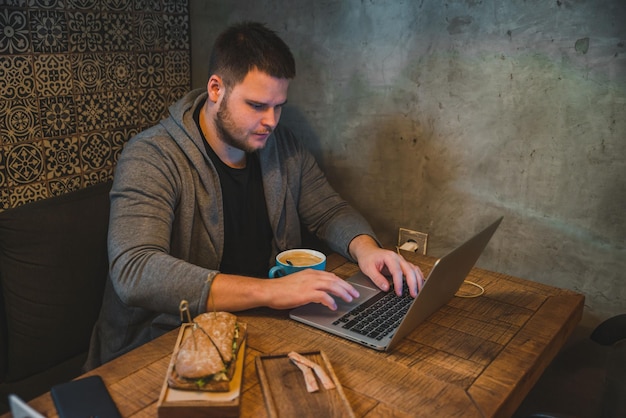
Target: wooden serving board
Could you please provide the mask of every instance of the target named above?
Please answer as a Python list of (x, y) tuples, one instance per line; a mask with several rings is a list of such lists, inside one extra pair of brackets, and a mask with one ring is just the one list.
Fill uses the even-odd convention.
[(287, 354), (263, 355), (256, 357), (255, 361), (258, 376), (261, 385), (267, 411), (270, 418), (281, 418), (297, 416), (299, 418), (316, 417), (355, 417), (352, 409), (346, 398), (342, 387), (328, 359), (323, 351), (313, 351), (300, 354), (323, 367), (336, 386), (334, 389), (326, 389), (319, 383), (319, 391), (310, 393), (307, 391), (303, 375), (299, 368), (291, 362)]
[[(191, 330), (192, 324), (182, 324), (161, 391), (157, 405), (158, 418), (177, 418), (181, 417), (192, 418), (201, 417), (205, 418), (210, 417), (223, 418), (239, 416), (246, 341), (244, 340), (237, 354), (236, 365), (233, 377), (231, 381), (229, 390), (225, 392), (212, 392), (174, 389), (169, 387), (167, 376), (171, 375), (177, 353), (183, 340)], [(239, 323), (242, 330), (246, 333), (246, 325)]]

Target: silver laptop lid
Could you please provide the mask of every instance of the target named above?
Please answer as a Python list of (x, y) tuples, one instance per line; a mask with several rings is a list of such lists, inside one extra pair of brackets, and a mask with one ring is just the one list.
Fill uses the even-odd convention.
[(387, 346), (387, 350), (391, 349), (418, 325), (449, 301), (458, 290), (480, 256), (504, 217), (500, 218), (446, 255), (436, 261), (428, 276), (426, 282)]

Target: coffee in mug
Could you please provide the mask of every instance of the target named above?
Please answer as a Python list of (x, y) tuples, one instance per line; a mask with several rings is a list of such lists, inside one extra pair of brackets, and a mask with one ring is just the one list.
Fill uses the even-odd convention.
[(326, 256), (322, 253), (318, 251), (310, 249), (293, 249), (291, 250), (283, 251), (276, 256), (276, 265), (269, 270), (269, 277), (272, 278), (281, 277), (290, 274), (309, 268), (319, 270), (324, 270), (326, 263)]
[(323, 261), (323, 258), (312, 253), (307, 252), (303, 250), (293, 250), (279, 254), (278, 260), (283, 264), (287, 264), (292, 266), (301, 267), (307, 267), (316, 265)]

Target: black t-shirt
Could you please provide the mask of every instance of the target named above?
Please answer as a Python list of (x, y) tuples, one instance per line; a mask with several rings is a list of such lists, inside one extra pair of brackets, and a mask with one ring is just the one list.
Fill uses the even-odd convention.
[(208, 143), (200, 127), (199, 116), (200, 106), (194, 114), (194, 118), (202, 135), (207, 152), (217, 170), (220, 180), (223, 200), (224, 228), (225, 239), (223, 255), (219, 269), (222, 273), (246, 275), (256, 277), (267, 277), (271, 252), (271, 248), (273, 235), (267, 211), (259, 159), (257, 153), (248, 153), (246, 167), (242, 169), (232, 168), (223, 163)]

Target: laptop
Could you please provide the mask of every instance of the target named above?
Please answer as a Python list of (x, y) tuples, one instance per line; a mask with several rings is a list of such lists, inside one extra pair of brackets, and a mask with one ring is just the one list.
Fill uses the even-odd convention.
[[(413, 299), (406, 291), (404, 296), (396, 296), (393, 291), (384, 292), (379, 289), (361, 272), (347, 279), (360, 293), (359, 298), (348, 303), (336, 297), (337, 311), (332, 311), (322, 304), (312, 303), (291, 310), (289, 315), (292, 319), (380, 351), (390, 351), (408, 334), (451, 299), (458, 290), (473, 267), (501, 222), (503, 218), (500, 218), (449, 253), (436, 261), (417, 297)], [(361, 320), (355, 315), (372, 312), (375, 308), (383, 311), (374, 313), (372, 318)]]

